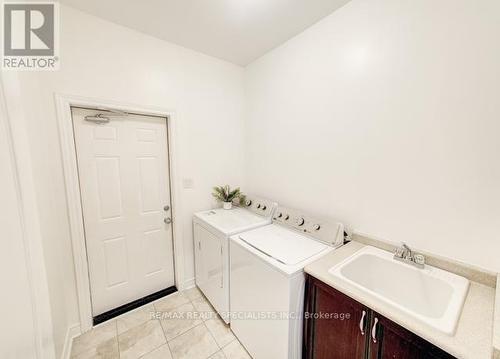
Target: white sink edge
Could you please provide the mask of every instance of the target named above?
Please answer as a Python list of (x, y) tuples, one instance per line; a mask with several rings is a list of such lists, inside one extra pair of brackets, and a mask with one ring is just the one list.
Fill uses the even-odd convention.
[[(415, 312), (387, 298), (382, 295), (367, 288), (344, 276), (341, 272), (341, 268), (346, 264), (352, 261), (363, 254), (372, 254), (389, 260), (394, 261), (392, 253), (372, 246), (365, 246), (328, 270), (329, 273), (350, 285), (375, 298), (397, 309), (422, 323), (427, 326), (452, 337), (455, 333), (470, 285), (470, 281), (463, 277), (436, 267), (425, 265), (425, 268), (421, 269), (402, 262), (393, 262), (397, 265), (405, 266), (411, 270), (427, 272), (431, 277), (443, 277), (444, 274), (448, 279), (451, 279), (451, 285), (455, 288), (457, 295), (451, 302), (443, 315), (439, 318), (428, 317)], [(456, 320), (449, 318), (450, 314), (458, 312)]]

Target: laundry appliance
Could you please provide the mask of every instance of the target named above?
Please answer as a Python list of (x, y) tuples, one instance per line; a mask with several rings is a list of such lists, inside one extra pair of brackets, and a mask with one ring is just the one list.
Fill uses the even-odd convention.
[(330, 252), (344, 243), (344, 225), (336, 221), (320, 219), (289, 208), (278, 207), (274, 216), (272, 224), (231, 236), (230, 244), (230, 287), (231, 309), (231, 329), (250, 354), (255, 359), (300, 359), (302, 348), (302, 334), (305, 279), (304, 267), (309, 263)]
[(220, 208), (195, 213), (193, 219), (195, 266), (195, 278), (196, 284), (225, 322), (229, 324), (229, 243), (229, 239), (232, 235), (271, 224), (273, 214), (277, 206), (273, 201), (249, 196), (241, 206), (236, 206), (229, 210)]

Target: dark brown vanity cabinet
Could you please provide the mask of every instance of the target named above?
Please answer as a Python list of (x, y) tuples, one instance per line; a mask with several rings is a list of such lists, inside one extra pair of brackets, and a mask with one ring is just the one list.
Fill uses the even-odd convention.
[(440, 349), (335, 289), (308, 275), (306, 287), (303, 350), (303, 358), (308, 359), (423, 359), (448, 359), (453, 357)]

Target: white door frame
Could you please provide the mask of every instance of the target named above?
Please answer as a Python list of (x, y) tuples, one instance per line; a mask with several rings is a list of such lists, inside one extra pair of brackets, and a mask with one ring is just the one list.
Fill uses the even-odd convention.
[(55, 97), (64, 175), (70, 226), (70, 230), (73, 252), (79, 309), (81, 333), (86, 332), (92, 328), (92, 314), (90, 284), (84, 232), (83, 216), (77, 166), (77, 161), (72, 120), (71, 106), (91, 108), (110, 108), (132, 113), (165, 117), (168, 131), (169, 168), (170, 172), (174, 255), (175, 284), (179, 290), (183, 289), (184, 281), (184, 270), (183, 243), (180, 201), (180, 181), (177, 177), (178, 146), (176, 142), (177, 136), (175, 112), (171, 110), (157, 107), (147, 107), (107, 100), (60, 94), (55, 93)]
[[(28, 276), (28, 284), (31, 295), (30, 299), (32, 306), (35, 349), (37, 359), (48, 359), (55, 358), (55, 352), (49, 291), (43, 249), (43, 241), (40, 226), (30, 151), (29, 142), (23, 108), (20, 99), (18, 74), (10, 72), (7, 77), (5, 73), (0, 74), (0, 126), (4, 127), (7, 138), (7, 145), (10, 149), (10, 154), (17, 196), (19, 204), (19, 216), (22, 228), (22, 239), (25, 252), (25, 264)], [(8, 91), (11, 102), (7, 105), (6, 100)]]

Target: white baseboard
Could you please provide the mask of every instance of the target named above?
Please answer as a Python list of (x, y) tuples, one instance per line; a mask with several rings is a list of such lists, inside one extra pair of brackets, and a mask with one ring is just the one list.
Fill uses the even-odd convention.
[(72, 347), (73, 339), (79, 335), (81, 334), (80, 324), (78, 323), (68, 327), (66, 334), (63, 351), (61, 357), (61, 359), (70, 359)]
[(181, 288), (177, 288), (179, 291), (189, 289), (195, 286), (195, 279), (193, 276), (193, 278), (186, 280), (181, 286)]

